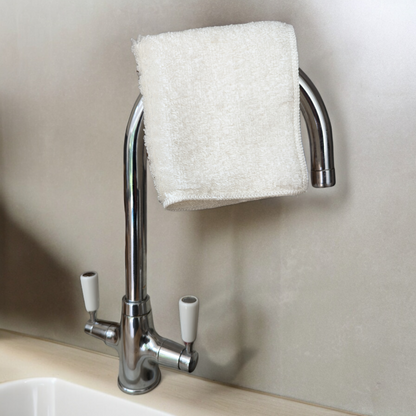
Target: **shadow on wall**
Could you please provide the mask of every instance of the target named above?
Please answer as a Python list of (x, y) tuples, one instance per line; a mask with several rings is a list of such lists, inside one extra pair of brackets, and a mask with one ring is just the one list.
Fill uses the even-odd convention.
[[(73, 277), (67, 269), (57, 262), (50, 254), (45, 251), (37, 241), (6, 215), (4, 209), (0, 206), (0, 328), (58, 340), (63, 338), (60, 334), (78, 330), (77, 323), (71, 312), (79, 308), (79, 299), (75, 299), (76, 294), (71, 292), (69, 282)], [(4, 322), (8, 323), (6, 328)]]
[[(196, 371), (198, 375), (223, 382), (243, 385), (252, 365), (259, 351), (258, 343), (271, 342), (264, 339), (268, 313), (265, 309), (270, 309), (269, 296), (277, 296), (279, 288), (279, 275), (278, 268), (280, 253), (276, 247), (272, 247), (264, 237), (268, 230), (273, 235), (278, 232), (281, 213), (281, 202), (274, 200), (261, 200), (214, 209), (190, 212), (186, 214), (194, 228), (195, 239), (191, 241), (199, 248), (192, 251), (192, 261), (185, 247), (182, 257), (191, 260), (184, 262), (183, 271), (177, 275), (185, 277), (180, 287), (192, 285), (191, 291), (201, 295), (201, 307), (200, 320), (204, 331), (200, 334), (196, 349), (200, 354), (200, 362)], [(271, 285), (259, 285), (259, 274), (264, 273), (264, 268), (272, 270), (271, 275), (275, 275), (275, 279), (271, 278)], [(254, 292), (256, 296), (247, 296)], [(219, 354), (217, 348), (221, 350)]]

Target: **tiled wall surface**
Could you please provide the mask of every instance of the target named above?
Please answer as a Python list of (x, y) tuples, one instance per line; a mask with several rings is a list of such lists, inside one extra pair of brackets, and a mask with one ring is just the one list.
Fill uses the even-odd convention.
[(99, 316), (118, 321), (124, 286), (124, 231), (122, 153), (125, 126), (138, 91), (134, 59), (129, 47), (132, 36), (201, 27), (264, 20), (282, 20), (295, 26), (301, 66), (319, 88), (332, 118), (338, 186), (327, 190), (311, 189), (301, 196), (259, 201), (207, 211), (174, 213), (162, 210), (150, 181), (148, 203), (148, 283), (158, 333), (180, 340), (176, 302), (181, 295), (193, 293), (201, 299), (198, 351), (202, 354), (196, 375), (338, 408), (380, 416), (415, 416), (416, 354), (416, 215), (416, 114), (416, 3), (412, 1), (364, 1), (174, 0), (61, 0), (0, 0), (0, 327), (110, 353), (103, 344), (84, 335), (83, 324), (86, 319), (79, 282), (79, 273), (91, 269), (100, 272), (101, 306)]

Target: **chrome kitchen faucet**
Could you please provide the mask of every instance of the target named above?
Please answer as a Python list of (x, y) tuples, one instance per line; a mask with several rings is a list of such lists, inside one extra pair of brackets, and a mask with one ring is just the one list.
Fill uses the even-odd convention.
[[(157, 386), (161, 378), (159, 364), (191, 373), (195, 369), (198, 361), (198, 353), (192, 349), (196, 337), (199, 306), (199, 300), (194, 296), (183, 296), (179, 302), (181, 328), (184, 345), (158, 335), (154, 326), (150, 298), (147, 294), (146, 247), (147, 218), (146, 213), (146, 180), (147, 156), (144, 144), (143, 123), (143, 102), (140, 94), (135, 103), (126, 130), (124, 149), (124, 197), (126, 225), (125, 263), (126, 293), (122, 300), (122, 314), (120, 323), (101, 320), (97, 319), (98, 299), (98, 275), (94, 272), (87, 272), (81, 275), (81, 280), (86, 309), (90, 313), (90, 317), (84, 329), (87, 334), (100, 339), (107, 345), (116, 349), (119, 356), (119, 368), (118, 385), (122, 391), (131, 394), (140, 394), (148, 392)], [(310, 145), (311, 167), (311, 179), (313, 187), (324, 188), (335, 185), (335, 172), (334, 168), (331, 124), (324, 104), (316, 88), (303, 71), (299, 70), (300, 88), (300, 107), (307, 126)]]

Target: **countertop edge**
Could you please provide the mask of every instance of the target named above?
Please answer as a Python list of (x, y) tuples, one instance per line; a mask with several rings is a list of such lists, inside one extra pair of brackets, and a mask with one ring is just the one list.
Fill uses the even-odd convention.
[(123, 399), (176, 415), (187, 416), (195, 415), (195, 407), (200, 415), (246, 415), (323, 416), (343, 416), (360, 415), (285, 398), (269, 394), (231, 386), (162, 368), (162, 382), (155, 390), (144, 395), (130, 396), (123, 393), (117, 388), (118, 358), (53, 341), (45, 340), (0, 329), (0, 383), (22, 379), (42, 377), (54, 377), (105, 393)]

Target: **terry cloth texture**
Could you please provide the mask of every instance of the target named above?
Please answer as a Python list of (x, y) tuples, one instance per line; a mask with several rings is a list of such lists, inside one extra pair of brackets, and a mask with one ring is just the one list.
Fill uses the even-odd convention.
[(298, 194), (307, 190), (308, 178), (300, 131), (298, 56), (293, 26), (279, 22), (255, 22), (246, 24), (204, 28), (139, 37), (132, 47), (137, 63), (140, 91), (143, 96), (146, 145), (152, 174), (160, 202), (169, 210), (193, 210), (218, 207), (257, 199)]

